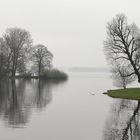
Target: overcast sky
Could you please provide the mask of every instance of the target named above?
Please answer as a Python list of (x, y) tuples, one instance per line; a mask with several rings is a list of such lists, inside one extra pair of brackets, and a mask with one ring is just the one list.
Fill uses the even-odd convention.
[(129, 23), (134, 22), (140, 27), (140, 0), (0, 0), (0, 33), (2, 34), (6, 28), (11, 27), (18, 27), (23, 28), (27, 30), (31, 33), (34, 43), (35, 44), (43, 44), (47, 46), (50, 51), (54, 54), (54, 59), (53, 64), (55, 67), (59, 66), (63, 66), (70, 67), (68, 66), (89, 67), (103, 67), (107, 65), (103, 50), (103, 41), (106, 37), (106, 28), (107, 22), (111, 20), (116, 14), (123, 13), (127, 16)]

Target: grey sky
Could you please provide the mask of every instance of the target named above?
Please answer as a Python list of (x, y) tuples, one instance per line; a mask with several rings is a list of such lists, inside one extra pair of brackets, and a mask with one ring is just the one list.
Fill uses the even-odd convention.
[(50, 51), (54, 54), (54, 66), (84, 66), (89, 67), (102, 66), (106, 66), (106, 62), (103, 50), (103, 40), (105, 40), (106, 34), (106, 28), (107, 22), (111, 20), (116, 14), (120, 13), (124, 13), (128, 18), (128, 22), (135, 22), (140, 28), (140, 4), (139, 0), (0, 0), (0, 33), (3, 33), (7, 27), (19, 27), (24, 28), (30, 32), (32, 36), (34, 44), (43, 44), (47, 46)]

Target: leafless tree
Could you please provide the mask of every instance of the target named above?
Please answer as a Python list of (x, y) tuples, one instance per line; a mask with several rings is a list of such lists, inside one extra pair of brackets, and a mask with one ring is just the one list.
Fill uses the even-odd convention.
[(35, 66), (37, 67), (39, 79), (41, 75), (41, 74), (45, 68), (46, 68), (46, 69), (51, 67), (52, 64), (52, 60), (53, 56), (51, 52), (49, 51), (48, 50), (46, 46), (40, 44), (35, 46), (34, 45), (32, 52), (32, 61), (33, 61)]
[(8, 73), (11, 72), (11, 76), (14, 77), (15, 77), (16, 72), (20, 72), (17, 70), (22, 69), (19, 67), (25, 67), (22, 65), (26, 64), (23, 62), (25, 62), (26, 56), (27, 53), (30, 48), (32, 41), (31, 37), (28, 31), (24, 30), (25, 29), (15, 28), (8, 28), (3, 36), (3, 42), (7, 49), (7, 71)]
[(123, 76), (128, 77), (134, 75), (136, 75), (139, 83), (140, 83), (140, 31), (138, 27), (134, 24), (128, 25), (127, 22), (127, 18), (123, 14), (117, 15), (112, 21), (108, 23), (107, 28), (107, 38), (105, 42), (104, 43), (105, 52), (109, 61), (111, 64), (116, 62), (122, 65), (129, 66), (129, 68), (127, 67), (129, 70), (129, 74), (127, 70), (127, 73)]
[(127, 76), (125, 75), (129, 75), (130, 71), (129, 72), (129, 67), (127, 66), (123, 66), (125, 65), (121, 66), (120, 64), (115, 63), (112, 68), (111, 73), (112, 71), (112, 76), (110, 77), (112, 77), (114, 81), (114, 85), (118, 87), (124, 87), (122, 88), (126, 89), (126, 86), (132, 82), (134, 81), (136, 76), (135, 75)]

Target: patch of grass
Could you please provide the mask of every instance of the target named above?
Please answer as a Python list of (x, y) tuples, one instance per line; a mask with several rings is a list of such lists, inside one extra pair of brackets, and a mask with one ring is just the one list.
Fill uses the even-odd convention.
[(108, 90), (107, 95), (112, 97), (115, 98), (131, 99), (134, 100), (140, 100), (140, 88), (128, 88), (126, 89), (122, 89), (112, 90)]

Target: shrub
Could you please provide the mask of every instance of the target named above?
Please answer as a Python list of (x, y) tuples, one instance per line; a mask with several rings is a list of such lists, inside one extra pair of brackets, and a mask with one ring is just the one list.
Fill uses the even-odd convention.
[(54, 79), (67, 79), (68, 77), (69, 76), (65, 73), (57, 69), (49, 69), (51, 70), (46, 70), (42, 73), (41, 78), (45, 78)]

